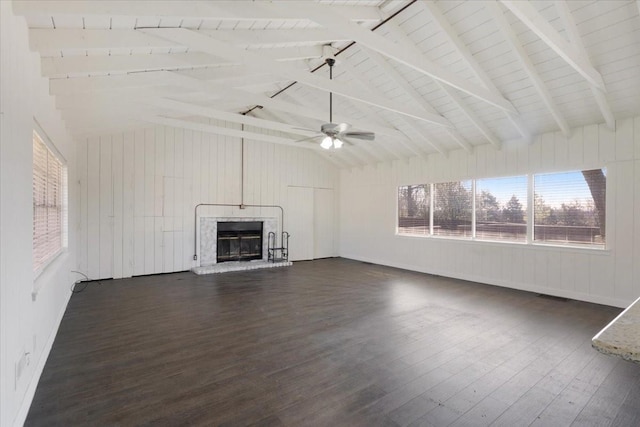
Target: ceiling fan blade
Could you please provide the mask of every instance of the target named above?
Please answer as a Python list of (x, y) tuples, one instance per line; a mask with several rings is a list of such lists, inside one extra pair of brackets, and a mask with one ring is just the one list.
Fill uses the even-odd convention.
[(336, 126), (339, 133), (343, 133), (347, 131), (351, 128), (351, 125), (347, 123), (341, 123)]
[(295, 143), (302, 142), (318, 138), (318, 137), (322, 136), (322, 134), (318, 134), (313, 136), (301, 139), (294, 141)]
[[(343, 135), (347, 137), (356, 139), (367, 140), (371, 141), (375, 139), (375, 134), (372, 132), (353, 131), (351, 132), (345, 132)], [(339, 137), (342, 136), (342, 135), (339, 135)]]

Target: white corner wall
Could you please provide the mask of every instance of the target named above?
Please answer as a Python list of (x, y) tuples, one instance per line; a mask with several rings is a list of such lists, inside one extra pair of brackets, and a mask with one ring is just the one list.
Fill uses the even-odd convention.
[[(617, 121), (615, 132), (602, 125), (592, 125), (574, 129), (569, 140), (559, 133), (548, 133), (535, 138), (531, 145), (505, 143), (503, 150), (496, 150), (490, 145), (479, 146), (471, 155), (461, 150), (450, 153), (449, 159), (435, 154), (426, 162), (415, 157), (408, 163), (400, 161), (342, 171), (340, 182), (340, 256), (423, 272), (610, 305), (624, 307), (640, 296), (640, 202), (640, 117)], [(432, 238), (397, 236), (396, 231), (397, 187), (401, 185), (546, 172), (588, 169), (607, 166), (607, 250), (603, 251)]]
[[(27, 24), (23, 18), (13, 16), (10, 1), (0, 1), (0, 426), (22, 425), (29, 409), (37, 384), (71, 293), (69, 288), (76, 278), (69, 272), (77, 268), (74, 245), (77, 220), (75, 157), (75, 146), (60, 117), (49, 94), (48, 80), (40, 77), (40, 56), (29, 51)], [(32, 134), (35, 118), (51, 141), (66, 160), (69, 174), (69, 248), (49, 265), (40, 276), (34, 279), (32, 256)], [(16, 379), (16, 362), (26, 353), (28, 362), (20, 378)]]
[[(92, 279), (126, 277), (188, 270), (197, 265), (194, 259), (194, 207), (201, 203), (223, 203), (239, 205), (241, 201), (241, 139), (215, 135), (203, 132), (159, 126), (141, 130), (89, 138), (78, 142), (78, 168), (80, 187), (80, 201), (81, 231), (79, 235), (79, 253), (80, 269)], [(303, 187), (313, 193), (314, 189), (337, 189), (339, 172), (332, 164), (311, 150), (263, 142), (246, 140), (244, 147), (244, 204), (267, 205), (282, 205), (285, 211), (285, 232), (295, 225), (289, 211), (300, 201), (290, 200), (288, 187)], [(203, 207), (198, 210), (199, 215), (263, 217), (279, 217), (279, 210), (273, 208)], [(231, 127), (232, 124), (212, 120), (206, 123)]]

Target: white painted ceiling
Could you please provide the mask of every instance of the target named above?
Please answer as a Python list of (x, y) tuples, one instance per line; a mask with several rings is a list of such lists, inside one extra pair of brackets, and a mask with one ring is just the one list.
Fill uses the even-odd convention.
[[(357, 141), (329, 155), (336, 164), (346, 167), (386, 160), (441, 153), (491, 144), (499, 148), (553, 130), (569, 135), (574, 127), (600, 122), (615, 127), (614, 120), (640, 115), (640, 0), (478, 1), (251, 1), (13, 1), (14, 12), (25, 16), (30, 30), (31, 48), (42, 56), (42, 74), (50, 79), (50, 89), (71, 133), (79, 137), (118, 132), (155, 123), (228, 135), (229, 125), (246, 138), (300, 146), (321, 152), (316, 141), (295, 142), (310, 136), (329, 118), (328, 91), (334, 92), (334, 122), (349, 122), (355, 129), (376, 131), (376, 142)], [(336, 52), (333, 82), (322, 57), (324, 45)]]

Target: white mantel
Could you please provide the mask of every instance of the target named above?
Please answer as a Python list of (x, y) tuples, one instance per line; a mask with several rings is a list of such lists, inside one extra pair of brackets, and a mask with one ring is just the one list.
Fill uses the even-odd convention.
[(208, 216), (202, 215), (197, 222), (198, 226), (198, 230), (197, 234), (198, 242), (197, 246), (198, 250), (197, 256), (198, 260), (198, 266), (203, 267), (217, 264), (217, 234), (218, 222), (263, 222), (262, 260), (266, 262), (268, 254), (267, 248), (269, 232), (274, 232), (279, 240), (278, 231), (278, 222), (276, 217), (228, 217)]

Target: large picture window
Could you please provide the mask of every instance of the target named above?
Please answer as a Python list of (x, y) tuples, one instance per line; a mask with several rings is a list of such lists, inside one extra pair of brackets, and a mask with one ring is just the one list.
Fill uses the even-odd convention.
[(605, 241), (606, 207), (606, 171), (602, 169), (588, 170), (562, 173), (534, 175), (534, 242), (552, 242), (558, 244), (583, 244), (604, 246)]
[(66, 225), (63, 220), (66, 215), (66, 169), (62, 163), (49, 149), (38, 134), (34, 131), (33, 136), (33, 249), (34, 271), (40, 270), (48, 262), (61, 251), (65, 242), (64, 232)]
[(555, 244), (604, 248), (606, 235), (606, 169), (594, 169), (581, 171), (483, 179), (406, 186), (398, 187), (398, 234), (412, 234), (430, 236), (449, 236), (483, 240)]
[(403, 234), (420, 234), (425, 235), (430, 233), (430, 185), (408, 185), (399, 187), (398, 196), (398, 233)]
[(527, 229), (526, 225), (527, 199), (527, 176), (522, 176), (476, 180), (476, 238), (489, 240), (526, 241)]
[(438, 183), (434, 185), (434, 200), (433, 231), (433, 235), (456, 236), (472, 237), (472, 206), (473, 202), (472, 185), (472, 181), (462, 181), (460, 182), (452, 182)]

